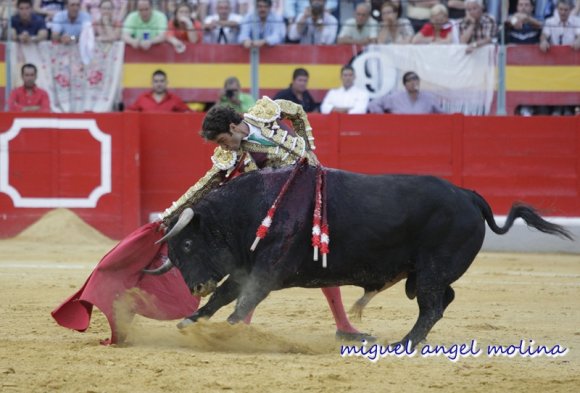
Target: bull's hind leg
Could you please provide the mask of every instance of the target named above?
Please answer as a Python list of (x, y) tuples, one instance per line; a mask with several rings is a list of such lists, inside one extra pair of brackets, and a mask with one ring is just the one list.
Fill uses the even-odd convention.
[(417, 300), (419, 307), (419, 315), (415, 324), (411, 330), (400, 342), (406, 346), (410, 341), (413, 348), (420, 342), (424, 340), (436, 322), (442, 318), (444, 309), (450, 302), (446, 303), (446, 298), (447, 288), (451, 289), (450, 287), (440, 286), (427, 286), (419, 284), (417, 290)]

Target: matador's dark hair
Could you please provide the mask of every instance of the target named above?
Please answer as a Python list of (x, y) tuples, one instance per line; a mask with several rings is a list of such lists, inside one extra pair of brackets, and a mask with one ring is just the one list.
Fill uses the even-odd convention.
[(229, 126), (233, 123), (237, 125), (243, 121), (243, 116), (237, 112), (231, 106), (225, 105), (216, 105), (210, 109), (203, 120), (202, 127), (200, 134), (204, 139), (212, 141), (216, 139), (220, 133), (230, 133)]

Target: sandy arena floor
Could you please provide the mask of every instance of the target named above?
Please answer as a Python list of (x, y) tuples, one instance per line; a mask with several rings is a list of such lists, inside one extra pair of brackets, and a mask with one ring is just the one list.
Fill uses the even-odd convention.
[[(469, 271), (455, 284), (456, 298), (419, 350), (426, 345), (472, 344), (474, 338), (481, 353), (451, 362), (446, 356), (426, 357), (420, 355), (399, 357), (388, 356), (372, 362), (363, 357), (340, 357), (340, 344), (334, 340), (334, 324), (322, 293), (313, 289), (294, 289), (274, 293), (257, 308), (252, 326), (230, 326), (223, 322), (233, 308), (222, 310), (210, 321), (193, 327), (184, 334), (175, 329), (176, 321), (162, 322), (137, 318), (131, 326), (127, 345), (104, 347), (98, 341), (108, 337), (109, 329), (103, 315), (95, 311), (90, 329), (83, 334), (58, 327), (49, 312), (82, 285), (94, 265), (113, 244), (88, 227), (67, 210), (54, 211), (15, 239), (0, 242), (0, 392), (305, 392), (411, 392), (433, 390), (444, 392), (580, 392), (580, 257), (576, 255), (480, 254)], [(417, 303), (406, 298), (401, 283), (374, 298), (361, 321), (356, 323), (360, 329), (377, 335), (383, 343), (400, 339), (411, 327), (417, 316)], [(564, 356), (508, 357), (488, 357), (487, 345), (514, 345), (531, 340), (550, 349), (557, 345), (568, 350)], [(363, 292), (357, 287), (344, 287), (342, 293), (348, 308)]]

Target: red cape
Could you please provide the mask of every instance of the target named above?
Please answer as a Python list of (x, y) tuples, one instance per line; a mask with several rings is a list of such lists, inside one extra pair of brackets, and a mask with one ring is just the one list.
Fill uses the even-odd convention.
[(192, 296), (179, 270), (175, 268), (160, 276), (145, 275), (141, 269), (158, 267), (161, 263), (161, 256), (167, 254), (167, 245), (154, 245), (163, 235), (158, 230), (160, 224), (156, 222), (142, 226), (124, 239), (103, 257), (80, 290), (67, 299), (51, 313), (58, 324), (64, 327), (83, 332), (89, 327), (93, 306), (99, 308), (107, 318), (111, 329), (111, 338), (103, 341), (103, 344), (112, 344), (123, 341), (114, 317), (113, 303), (129, 289), (137, 288), (152, 296), (145, 301), (139, 297), (132, 306), (131, 315), (138, 314), (152, 319), (167, 320), (183, 318), (192, 314), (198, 309), (200, 298)]

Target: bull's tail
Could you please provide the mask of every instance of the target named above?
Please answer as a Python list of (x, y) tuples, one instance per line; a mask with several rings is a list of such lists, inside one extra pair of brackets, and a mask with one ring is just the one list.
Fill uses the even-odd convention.
[(503, 227), (499, 227), (495, 221), (491, 208), (485, 199), (480, 195), (472, 190), (473, 199), (480, 209), (485, 220), (493, 232), (501, 235), (507, 233), (512, 226), (514, 221), (518, 218), (522, 218), (530, 228), (532, 227), (544, 233), (555, 235), (565, 239), (574, 240), (569, 231), (562, 226), (544, 220), (536, 211), (533, 207), (520, 203), (514, 203), (511, 208)]

